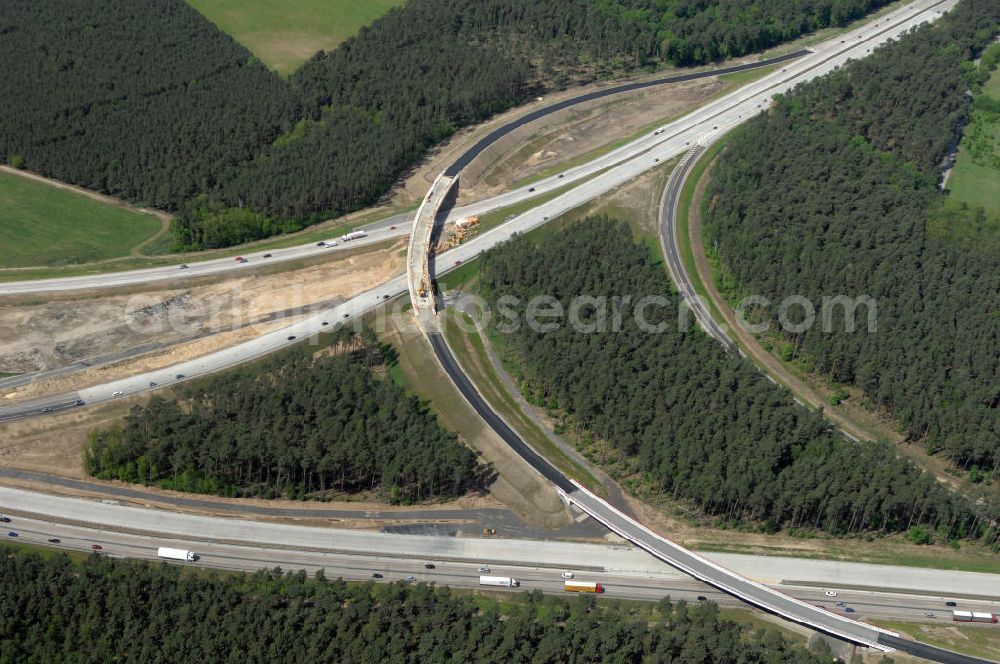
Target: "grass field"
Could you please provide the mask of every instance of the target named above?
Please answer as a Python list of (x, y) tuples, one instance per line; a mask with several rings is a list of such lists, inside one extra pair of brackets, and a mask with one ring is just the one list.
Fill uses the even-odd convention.
[(404, 0), (298, 0), (294, 2), (283, 2), (279, 0), (188, 0), (189, 4), (247, 48), (271, 68), (285, 75), (290, 74), (317, 51), (332, 49), (393, 7), (402, 5)]
[[(915, 640), (976, 657), (995, 658), (1000, 650), (1000, 632), (995, 625), (973, 625), (948, 622), (918, 623), (898, 621), (894, 622), (879, 620), (878, 625), (882, 627), (912, 636)], [(949, 611), (943, 611), (939, 616), (950, 615)]]
[(0, 268), (67, 265), (96, 261), (129, 255), (134, 247), (155, 235), (161, 229), (161, 222), (152, 216), (90, 199), (83, 195), (7, 173), (0, 173)]
[[(954, 168), (948, 180), (949, 200), (955, 203), (965, 203), (972, 207), (983, 207), (990, 214), (1000, 214), (1000, 170), (975, 163), (964, 147), (959, 151)], [(1000, 68), (993, 74), (984, 87), (983, 93), (1000, 102)], [(992, 133), (994, 146), (1000, 145), (1000, 124), (995, 123), (985, 129)]]

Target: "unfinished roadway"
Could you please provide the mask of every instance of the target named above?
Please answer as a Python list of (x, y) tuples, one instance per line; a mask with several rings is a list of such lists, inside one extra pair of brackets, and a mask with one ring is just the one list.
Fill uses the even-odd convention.
[[(646, 136), (585, 165), (541, 181), (524, 193), (520, 190), (492, 199), (500, 207), (590, 177), (581, 185), (446, 254), (451, 259), (466, 260), (519, 232), (527, 231), (630, 180), (664, 160), (682, 152), (714, 132), (724, 132), (767, 108), (770, 98), (801, 82), (828, 72), (851, 59), (863, 57), (876, 46), (921, 23), (934, 20), (958, 0), (920, 0), (890, 13), (873, 25), (868, 25), (829, 41), (780, 70), (738, 90)], [(566, 499), (615, 532), (657, 558), (733, 596), (789, 620), (846, 640), (887, 652), (899, 648), (922, 657), (943, 662), (983, 661), (900, 639), (896, 634), (830, 612), (757, 583), (661, 537), (563, 476), (532, 450), (488, 407), (465, 376), (439, 334), (431, 328), (427, 334), (442, 366), (477, 411), (537, 472), (557, 486)], [(414, 276), (431, 288), (429, 241), (443, 201), (462, 167), (456, 163), (438, 179), (449, 178), (446, 188), (431, 191), (417, 220), (424, 227), (414, 228), (411, 236), (421, 240), (412, 244), (407, 273), (340, 306), (276, 332), (185, 364), (186, 373), (177, 367), (170, 367), (176, 381), (224, 368), (278, 349), (302, 336), (316, 334), (333, 321), (356, 316), (377, 306), (384, 298), (407, 292), (418, 315), (429, 304), (414, 293)], [(142, 375), (78, 393), (69, 407), (145, 391), (151, 375)], [(0, 418), (20, 415), (0, 409)]]

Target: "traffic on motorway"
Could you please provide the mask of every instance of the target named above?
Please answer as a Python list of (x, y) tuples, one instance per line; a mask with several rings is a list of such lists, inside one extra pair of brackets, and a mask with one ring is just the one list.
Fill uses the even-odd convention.
[[(923, 22), (934, 19), (958, 0), (920, 0), (888, 14), (877, 32), (864, 27), (815, 47), (814, 52), (790, 62), (787, 66), (738, 89), (701, 108), (599, 158), (527, 186), (453, 211), (448, 215), (469, 215), (507, 206), (561, 187), (567, 182), (590, 177), (586, 182), (448, 251), (441, 256), (437, 277), (514, 235), (527, 232), (655, 167), (657, 162), (690, 149), (693, 144), (736, 126), (759, 111), (770, 97), (793, 87), (797, 83), (823, 74), (853, 58), (863, 57), (867, 48), (891, 38)], [(406, 275), (400, 275), (359, 295), (345, 303), (289, 326), (188, 362), (45, 400), (30, 400), (0, 407), (0, 421), (43, 415), (47, 406), (55, 412), (76, 407), (79, 400), (92, 404), (145, 392), (159, 385), (220, 370), (244, 363), (323, 331), (327, 326), (369, 312), (387, 299), (408, 292)], [(116, 285), (139, 273), (121, 273), (87, 278)], [(45, 288), (75, 288), (71, 279), (46, 281)], [(31, 293), (30, 281), (4, 285)], [(374, 241), (376, 234), (369, 231), (370, 236), (357, 242)], [(309, 245), (308, 250), (325, 250)]]
[[(713, 601), (725, 606), (739, 606), (738, 601), (721, 592), (707, 589), (698, 582), (684, 577), (658, 578), (592, 570), (581, 573), (556, 567), (541, 567), (469, 560), (420, 559), (417, 552), (408, 557), (294, 551), (202, 542), (190, 543), (112, 531), (93, 530), (82, 527), (4, 516), (9, 533), (16, 533), (17, 541), (41, 544), (70, 552), (116, 557), (140, 558), (184, 565), (191, 564), (217, 569), (251, 571), (269, 567), (315, 570), (324, 569), (329, 577), (334, 574), (350, 580), (384, 582), (437, 582), (459, 587), (510, 590), (536, 589), (555, 594), (571, 593), (606, 594), (611, 598), (656, 599), (664, 596), (691, 601)], [(796, 597), (831, 612), (856, 613), (879, 618), (935, 619), (946, 622), (953, 621), (953, 610), (971, 614), (993, 615), (1000, 610), (988, 602), (934, 597), (908, 596), (884, 592), (798, 587), (793, 590)]]

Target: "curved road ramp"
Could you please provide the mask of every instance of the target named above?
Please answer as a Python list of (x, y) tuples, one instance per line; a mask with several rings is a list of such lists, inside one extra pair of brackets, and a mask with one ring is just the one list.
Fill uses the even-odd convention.
[(566, 501), (573, 504), (618, 535), (662, 561), (716, 588), (756, 607), (791, 621), (850, 642), (885, 652), (902, 651), (926, 659), (947, 664), (991, 664), (988, 660), (978, 659), (920, 643), (903, 639), (896, 633), (844, 617), (788, 596), (729, 570), (660, 536), (612, 506), (563, 474), (543, 457), (532, 449), (487, 403), (464, 372), (441, 334), (435, 331), (428, 331), (427, 336), (435, 355), (449, 377), (467, 401), (493, 430), (526, 462), (543, 477), (554, 484)]

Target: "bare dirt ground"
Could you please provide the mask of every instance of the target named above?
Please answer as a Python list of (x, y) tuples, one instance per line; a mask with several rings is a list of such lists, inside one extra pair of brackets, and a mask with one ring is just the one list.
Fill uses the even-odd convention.
[(56, 390), (75, 389), (143, 368), (169, 365), (263, 333), (277, 325), (288, 324), (296, 314), (317, 303), (334, 302), (351, 296), (403, 270), (402, 239), (394, 244), (289, 272), (271, 274), (258, 273), (204, 285), (133, 294), (0, 307), (0, 370), (21, 373), (61, 368), (89, 358), (127, 350), (156, 342), (178, 345), (109, 366), (33, 383), (0, 395), (4, 399), (38, 396)]
[(81, 456), (87, 433), (96, 428), (106, 427), (121, 419), (139, 399), (128, 400), (72, 411), (45, 418), (34, 418), (0, 424), (0, 466), (50, 473), (80, 478), (86, 477)]
[[(167, 491), (154, 487), (138, 486), (146, 496), (140, 499), (26, 480), (3, 478), (3, 485), (17, 488), (73, 497), (110, 499), (118, 504), (230, 518), (246, 518), (256, 521), (293, 522), (302, 525), (332, 526), (356, 529), (376, 529), (390, 525), (398, 525), (415, 522), (405, 516), (406, 511), (441, 512), (439, 519), (422, 517), (417, 521), (422, 524), (436, 523), (451, 524), (472, 522), (454, 513), (459, 510), (502, 509), (506, 507), (486, 496), (469, 495), (444, 503), (404, 506), (369, 500), (308, 502), (279, 499), (268, 500), (251, 498), (226, 498), (204, 494), (193, 494)], [(357, 511), (359, 518), (296, 516), (273, 516), (252, 511), (242, 514), (226, 507), (235, 505), (242, 508), (284, 509), (296, 510), (311, 509)], [(194, 498), (201, 502), (219, 506), (185, 506), (181, 508), (169, 501), (169, 497)], [(371, 518), (360, 518), (362, 512), (392, 512), (399, 515), (392, 518), (373, 514)], [(87, 477), (87, 481), (102, 485), (133, 486), (100, 481)]]
[[(503, 190), (503, 186), (536, 175), (558, 163), (568, 161), (629, 135), (639, 129), (685, 112), (725, 89), (729, 84), (714, 78), (662, 86), (649, 90), (627, 93), (565, 110), (516, 131), (480, 156), (464, 173), (459, 203), (480, 199)], [(393, 192), (391, 200), (398, 205), (406, 205), (420, 200), (441, 170), (475, 142), (497, 127), (543, 107), (567, 98), (627, 82), (661, 78), (671, 73), (662, 72), (575, 87), (547, 95), (540, 101), (534, 101), (496, 116), (486, 123), (463, 129), (440, 146), (406, 176)]]

